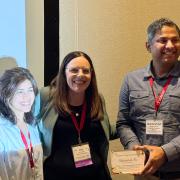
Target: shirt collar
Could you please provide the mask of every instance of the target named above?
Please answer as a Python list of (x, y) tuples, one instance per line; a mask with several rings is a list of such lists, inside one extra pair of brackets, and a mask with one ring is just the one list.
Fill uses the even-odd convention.
[[(180, 61), (177, 61), (177, 62), (171, 71), (166, 75), (164, 75), (166, 76), (162, 78), (169, 77), (169, 75), (173, 76), (174, 77), (179, 77), (180, 75)], [(149, 65), (148, 65), (144, 74), (144, 76), (145, 78), (154, 77), (152, 70), (152, 59)]]
[(180, 77), (180, 61), (177, 61), (177, 62), (173, 68), (170, 72), (169, 74), (172, 76), (176, 77)]
[(146, 71), (144, 72), (144, 76), (145, 78), (154, 77), (154, 76), (152, 72), (152, 60), (149, 65), (146, 67)]

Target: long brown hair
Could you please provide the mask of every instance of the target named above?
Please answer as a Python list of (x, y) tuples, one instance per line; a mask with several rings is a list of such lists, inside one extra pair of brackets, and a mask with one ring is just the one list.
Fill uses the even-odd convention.
[(103, 107), (101, 98), (98, 91), (96, 76), (92, 62), (91, 58), (85, 53), (80, 51), (75, 51), (66, 55), (62, 62), (58, 73), (54, 80), (51, 83), (51, 87), (50, 96), (52, 97), (53, 103), (56, 109), (59, 113), (63, 115), (67, 115), (71, 113), (70, 104), (69, 106), (68, 99), (68, 93), (69, 88), (66, 79), (65, 71), (66, 67), (71, 60), (78, 57), (83, 57), (88, 60), (89, 63), (91, 67), (91, 81), (89, 86), (86, 90), (86, 97), (85, 97), (88, 104), (91, 104), (90, 109), (91, 109), (90, 116), (92, 118), (101, 120), (103, 117)]
[[(16, 91), (18, 85), (23, 82), (23, 81), (28, 80), (31, 82), (35, 96), (36, 96), (38, 92), (38, 88), (35, 80), (29, 70), (21, 67), (17, 67), (5, 71), (0, 78), (0, 115), (15, 124), (17, 123), (17, 118), (16, 116), (10, 107), (8, 101), (8, 99), (11, 99), (14, 95)], [(34, 105), (33, 103), (33, 105), (30, 112), (25, 113), (25, 122), (29, 123), (27, 124), (31, 124), (35, 123), (35, 119), (33, 115)]]

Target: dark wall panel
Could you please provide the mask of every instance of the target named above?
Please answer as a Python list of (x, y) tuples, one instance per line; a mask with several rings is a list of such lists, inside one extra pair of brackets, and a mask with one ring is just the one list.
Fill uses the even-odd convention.
[(59, 0), (44, 0), (44, 54), (45, 52), (44, 57), (44, 85), (47, 86), (56, 75), (58, 71), (59, 67)]

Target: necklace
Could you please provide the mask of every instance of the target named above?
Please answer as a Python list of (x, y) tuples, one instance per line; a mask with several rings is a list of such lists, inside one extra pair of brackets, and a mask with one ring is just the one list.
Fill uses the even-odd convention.
[(81, 114), (82, 109), (82, 105), (80, 106), (71, 106), (72, 112), (75, 116), (75, 117), (79, 118)]
[(75, 115), (77, 118), (79, 115), (79, 113), (76, 112)]

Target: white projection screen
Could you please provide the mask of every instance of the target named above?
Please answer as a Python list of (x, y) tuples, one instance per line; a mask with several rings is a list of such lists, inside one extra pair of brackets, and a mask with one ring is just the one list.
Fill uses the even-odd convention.
[(0, 0), (0, 58), (9, 56), (15, 58), (17, 62), (18, 66), (25, 67), (26, 67), (26, 37), (25, 8), (25, 0)]

